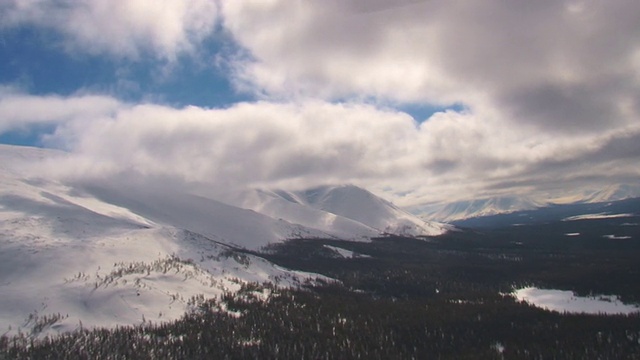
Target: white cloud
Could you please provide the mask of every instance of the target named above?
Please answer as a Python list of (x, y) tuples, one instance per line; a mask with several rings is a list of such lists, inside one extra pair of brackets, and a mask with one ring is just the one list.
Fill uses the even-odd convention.
[(13, 90), (0, 88), (0, 134), (9, 130), (23, 130), (34, 125), (50, 124), (55, 125), (79, 118), (88, 119), (110, 113), (123, 106), (117, 100), (105, 96), (91, 95), (68, 97), (52, 96), (33, 96), (14, 92)]
[(640, 4), (632, 1), (473, 1), (417, 0), (393, 1), (350, 0), (302, 1), (273, 0), (267, 1), (230, 1), (221, 3), (225, 26), (254, 57), (236, 64), (238, 81), (252, 83), (260, 91), (277, 97), (308, 96), (328, 99), (373, 97), (400, 102), (464, 103), (479, 116), (491, 116), (535, 126), (544, 131), (569, 133), (599, 131), (636, 122), (640, 114), (640, 70), (637, 59), (640, 46)]
[[(441, 200), (461, 200), (477, 196), (555, 191), (620, 182), (637, 182), (640, 178), (640, 44), (640, 5), (631, 1), (536, 1), (352, 0), (293, 1), (281, 0), (220, 1), (210, 0), (125, 1), (89, 0), (66, 2), (52, 0), (8, 1), (0, 2), (0, 29), (34, 25), (60, 32), (70, 50), (134, 59), (150, 55), (171, 62), (184, 53), (197, 52), (202, 41), (213, 33), (219, 16), (223, 27), (249, 55), (235, 59), (219, 55), (215, 60), (231, 66), (235, 82), (265, 97), (263, 102), (237, 104), (227, 109), (179, 108), (153, 104), (127, 104), (105, 96), (32, 96), (8, 91), (0, 92), (0, 131), (44, 123), (58, 126), (45, 141), (72, 150), (73, 163), (57, 170), (80, 177), (138, 176), (184, 183), (205, 183), (222, 192), (234, 186), (304, 187), (329, 182), (352, 182), (385, 194), (404, 205)], [(416, 103), (463, 104), (466, 110), (438, 113), (419, 125), (404, 113), (361, 103), (372, 98), (380, 104)]]
[(72, 155), (67, 162), (39, 169), (73, 180), (169, 182), (174, 186), (195, 186), (199, 184), (219, 195), (246, 187), (304, 188), (326, 183), (353, 183), (369, 188), (403, 206), (441, 200), (455, 201), (482, 195), (542, 192), (563, 189), (606, 184), (615, 178), (638, 182), (640, 175), (640, 125), (594, 134), (552, 136), (499, 120), (485, 120), (470, 113), (446, 112), (436, 114), (426, 122), (418, 124), (407, 114), (360, 104), (336, 104), (320, 101), (289, 103), (262, 102), (237, 104), (227, 109), (211, 109), (196, 107), (176, 108), (152, 104), (128, 104), (106, 97), (72, 97), (5, 96), (0, 102), (0, 118), (5, 119), (5, 127), (47, 121), (57, 126), (56, 131), (44, 139), (46, 143), (67, 147)]
[(65, 44), (70, 50), (95, 54), (107, 54), (122, 58), (137, 59), (143, 54), (149, 54), (168, 61), (174, 61), (180, 53), (195, 51), (198, 44), (215, 30), (218, 15), (216, 0), (166, 0), (162, 1), (150, 0), (87, 0), (71, 1), (43, 0), (7, 0), (0, 3), (0, 27), (9, 28), (23, 26), (34, 26), (56, 30), (63, 35)]

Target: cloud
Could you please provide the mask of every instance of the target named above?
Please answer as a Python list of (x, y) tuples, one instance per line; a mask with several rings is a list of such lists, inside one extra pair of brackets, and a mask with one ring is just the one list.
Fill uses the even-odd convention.
[(119, 58), (138, 59), (145, 53), (167, 61), (175, 61), (179, 54), (194, 52), (201, 41), (212, 33), (215, 29), (218, 14), (216, 0), (168, 0), (164, 1), (146, 0), (91, 0), (69, 1), (47, 0), (6, 0), (0, 6), (0, 28), (8, 29), (24, 26), (34, 26), (46, 29), (53, 29), (62, 35), (64, 44), (68, 49), (75, 52), (95, 54), (108, 54)]
[(34, 96), (17, 92), (11, 89), (0, 88), (0, 134), (10, 130), (23, 130), (35, 125), (51, 124), (56, 125), (79, 118), (88, 119), (110, 113), (123, 106), (120, 102), (107, 96), (91, 95), (64, 97), (52, 95), (48, 96)]
[(427, 202), (463, 200), (481, 195), (545, 193), (558, 190), (558, 182), (562, 182), (564, 191), (609, 183), (616, 178), (631, 181), (640, 179), (639, 126), (592, 134), (553, 136), (500, 120), (487, 120), (468, 112), (445, 111), (418, 125), (408, 114), (357, 103), (333, 103), (309, 100), (292, 103), (268, 102), (240, 103), (225, 109), (194, 107), (175, 108), (156, 104), (127, 104), (111, 98), (86, 96), (52, 97), (5, 94), (0, 103), (0, 118), (5, 119), (5, 128), (46, 121), (56, 126), (55, 131), (43, 139), (46, 144), (65, 148), (71, 153), (67, 161), (46, 166), (38, 165), (38, 169), (70, 181), (124, 181), (205, 190), (218, 197), (248, 187), (299, 189), (324, 184), (352, 183), (369, 188), (401, 205), (409, 206)]
[(385, 177), (393, 169), (400, 166), (396, 162), (407, 156), (407, 149), (389, 144), (399, 143), (415, 135), (416, 129), (412, 119), (405, 114), (380, 111), (370, 106), (360, 105), (334, 105), (322, 102), (311, 102), (303, 104), (240, 103), (228, 109), (210, 109), (191, 107), (178, 109), (151, 104), (126, 107), (111, 116), (65, 122), (47, 141), (67, 144), (75, 154), (86, 157), (87, 172), (105, 176), (99, 172), (115, 173), (132, 170), (141, 175), (176, 177), (188, 182), (213, 183), (223, 186), (302, 186), (330, 182), (346, 182), (352, 179)]
[[(9, 0), (0, 3), (0, 30), (31, 26), (57, 31), (68, 50), (134, 60), (148, 56), (169, 62), (202, 50), (201, 45), (220, 28), (242, 48), (241, 54), (229, 56), (235, 45), (214, 57), (218, 67), (227, 70), (237, 86), (258, 95), (263, 101), (235, 104), (223, 109), (128, 103), (103, 95), (39, 96), (0, 90), (0, 132), (40, 124), (55, 125), (55, 131), (43, 139), (47, 144), (71, 151), (69, 163), (50, 169), (67, 178), (169, 181), (176, 186), (206, 185), (219, 193), (246, 186), (298, 188), (328, 183), (355, 182), (404, 205), (505, 194), (534, 194), (640, 180), (640, 26), (640, 5), (632, 1), (537, 1), (349, 0), (298, 1), (276, 0), (105, 1)], [(405, 104), (440, 105), (462, 104), (463, 111), (440, 111), (421, 123), (392, 107)]]
[(290, 2), (285, 0), (274, 0), (266, 3), (259, 1), (231, 1), (222, 3), (224, 25), (236, 39), (252, 56), (236, 63), (236, 75), (240, 82), (253, 84), (257, 91), (278, 98), (307, 96), (333, 99), (374, 97), (386, 101), (445, 104), (462, 103), (479, 115), (535, 126), (541, 131), (570, 133), (599, 131), (636, 122), (640, 113), (640, 4), (632, 1), (509, 1), (397, 1), (393, 3), (367, 0)]

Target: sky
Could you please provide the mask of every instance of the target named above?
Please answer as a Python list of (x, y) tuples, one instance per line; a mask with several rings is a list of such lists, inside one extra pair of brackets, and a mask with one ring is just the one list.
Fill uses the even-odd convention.
[(38, 146), (68, 151), (67, 161), (46, 170), (68, 181), (146, 181), (189, 188), (199, 186), (221, 193), (244, 188), (278, 188), (296, 190), (320, 185), (349, 183), (362, 186), (402, 206), (506, 195), (551, 198), (615, 185), (640, 184), (640, 2), (629, 0), (480, 0), (5, 0), (0, 3), (0, 143)]

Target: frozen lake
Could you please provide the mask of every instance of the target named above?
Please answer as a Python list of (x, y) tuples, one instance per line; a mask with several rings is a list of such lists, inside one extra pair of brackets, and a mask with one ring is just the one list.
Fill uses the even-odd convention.
[(640, 305), (634, 304), (625, 304), (620, 301), (617, 296), (611, 295), (598, 295), (591, 297), (583, 297), (575, 295), (572, 291), (568, 291), (549, 289), (540, 289), (533, 287), (528, 287), (516, 290), (512, 293), (517, 299), (547, 310), (554, 311), (572, 313), (603, 314), (628, 314), (636, 312), (640, 312)]

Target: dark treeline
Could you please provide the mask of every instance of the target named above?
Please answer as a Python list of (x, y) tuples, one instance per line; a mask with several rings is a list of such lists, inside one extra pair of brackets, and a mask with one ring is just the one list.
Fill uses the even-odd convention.
[(197, 311), (176, 322), (142, 327), (84, 331), (35, 342), (25, 337), (10, 339), (3, 338), (0, 347), (5, 358), (52, 359), (76, 358), (83, 359), (236, 359), (251, 358), (340, 359), (417, 359), (440, 358), (463, 359), (535, 358), (550, 359), (629, 359), (640, 358), (640, 316), (606, 316), (564, 315), (542, 311), (516, 302), (510, 297), (497, 296), (480, 303), (453, 303), (439, 298), (426, 301), (379, 299), (334, 285), (309, 290), (278, 290), (267, 302), (242, 294), (225, 296), (221, 301), (239, 316), (216, 310), (215, 301), (208, 302)]
[[(500, 230), (480, 232), (469, 231), (453, 232), (443, 237), (423, 239), (385, 237), (368, 243), (323, 239), (295, 240), (269, 248), (260, 255), (283, 266), (320, 273), (335, 278), (339, 282), (302, 289), (277, 289), (267, 285), (247, 284), (239, 294), (229, 294), (217, 301), (209, 300), (180, 320), (168, 323), (104, 330), (87, 330), (37, 341), (25, 336), (0, 338), (0, 358), (37, 359), (254, 359), (413, 359), (640, 359), (640, 315), (583, 315), (548, 312), (517, 301), (507, 294), (515, 288), (529, 285), (570, 290), (583, 294), (616, 294), (629, 301), (640, 300), (640, 250), (635, 242), (607, 244), (601, 237), (588, 238), (583, 244), (554, 235), (557, 231), (535, 232), (520, 228), (512, 231)], [(326, 245), (338, 246), (366, 256), (344, 259)], [(272, 295), (266, 301), (260, 300), (254, 294), (267, 286)]]

